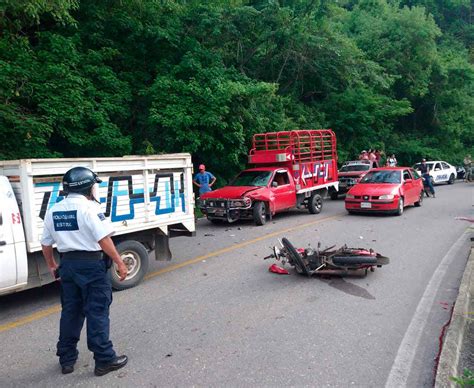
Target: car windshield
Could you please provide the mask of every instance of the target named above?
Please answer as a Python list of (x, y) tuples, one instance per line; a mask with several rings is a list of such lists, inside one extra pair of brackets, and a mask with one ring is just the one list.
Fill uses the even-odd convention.
[(234, 180), (230, 182), (230, 186), (267, 186), (268, 183), (271, 177), (272, 173), (271, 171), (244, 171), (239, 174)]
[(356, 164), (352, 165), (346, 165), (342, 166), (339, 172), (347, 172), (362, 171), (366, 171), (370, 169), (370, 165), (366, 164)]
[(400, 171), (388, 170), (384, 170), (382, 171), (374, 171), (368, 172), (360, 182), (361, 183), (387, 183), (392, 184), (401, 183), (401, 175)]

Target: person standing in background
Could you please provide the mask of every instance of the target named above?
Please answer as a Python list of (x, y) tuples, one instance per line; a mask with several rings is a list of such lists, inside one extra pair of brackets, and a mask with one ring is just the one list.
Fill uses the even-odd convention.
[(387, 158), (386, 165), (388, 167), (396, 167), (397, 165), (397, 160), (394, 153), (389, 158)]
[(199, 167), (199, 173), (196, 174), (194, 178), (193, 182), (198, 188), (199, 186), (199, 194), (201, 195), (207, 192), (212, 191), (211, 187), (216, 181), (216, 179), (214, 175), (206, 170), (205, 164), (201, 164)]
[(464, 181), (467, 182), (471, 181), (472, 177), (472, 161), (471, 156), (469, 153), (463, 160), (463, 165), (465, 170), (465, 174)]
[(380, 167), (381, 165), (381, 160), (383, 152), (384, 151), (381, 151), (377, 149), (376, 148), (375, 153), (377, 167)]
[(376, 161), (375, 150), (371, 149), (369, 151), (368, 158), (369, 156), (370, 166), (371, 168), (375, 168), (378, 167)]

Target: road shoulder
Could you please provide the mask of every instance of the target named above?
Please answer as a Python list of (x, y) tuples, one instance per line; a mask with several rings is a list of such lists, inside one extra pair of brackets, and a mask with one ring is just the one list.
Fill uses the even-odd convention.
[[(462, 369), (460, 372), (460, 361), (465, 338), (467, 334), (469, 326), (470, 312), (474, 311), (474, 249), (471, 244), (471, 252), (461, 282), (458, 294), (453, 311), (451, 322), (448, 328), (437, 370), (435, 387), (455, 387), (456, 385), (451, 379), (452, 376), (462, 376)], [(471, 232), (471, 236), (474, 228), (470, 228)]]

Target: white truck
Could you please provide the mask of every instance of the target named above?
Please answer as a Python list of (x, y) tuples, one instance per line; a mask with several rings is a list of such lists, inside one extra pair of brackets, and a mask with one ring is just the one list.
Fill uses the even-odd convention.
[(99, 201), (104, 214), (115, 228), (114, 242), (128, 268), (128, 276), (123, 282), (119, 281), (117, 273), (112, 266), (111, 273), (112, 283), (115, 290), (133, 287), (141, 281), (147, 272), (149, 253), (154, 250), (156, 260), (170, 260), (169, 238), (182, 235), (191, 236), (195, 234), (194, 202), (192, 183), (192, 165), (190, 155), (186, 153), (161, 155), (100, 158), (58, 159), (31, 159), (0, 161), (0, 295), (40, 286), (54, 281), (48, 270), (42, 255), (40, 242), (43, 228), (43, 219), (47, 210), (65, 197), (62, 188), (62, 175), (72, 167), (81, 166), (87, 167), (97, 173), (103, 182), (99, 186)]

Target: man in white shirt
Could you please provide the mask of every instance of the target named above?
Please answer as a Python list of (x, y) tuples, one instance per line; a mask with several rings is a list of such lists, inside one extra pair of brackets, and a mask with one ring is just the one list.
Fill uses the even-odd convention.
[[(63, 374), (73, 373), (78, 356), (77, 345), (85, 318), (87, 321), (87, 346), (94, 354), (96, 375), (100, 376), (125, 366), (128, 360), (127, 356), (117, 356), (109, 339), (109, 308), (112, 301), (112, 292), (107, 263), (103, 256), (104, 252), (116, 264), (121, 280), (127, 277), (127, 269), (115, 247), (111, 237), (114, 231), (102, 213), (94, 197), (94, 184), (102, 182), (95, 173), (84, 167), (74, 167), (63, 176), (63, 188), (66, 194), (66, 198), (52, 207), (46, 214), (44, 221), (44, 228), (41, 242), (44, 256), (50, 270), (54, 276), (61, 279), (61, 305), (62, 305), (59, 340), (57, 344), (57, 352)], [(61, 258), (61, 264), (59, 268), (55, 260), (53, 247), (55, 243)]]

